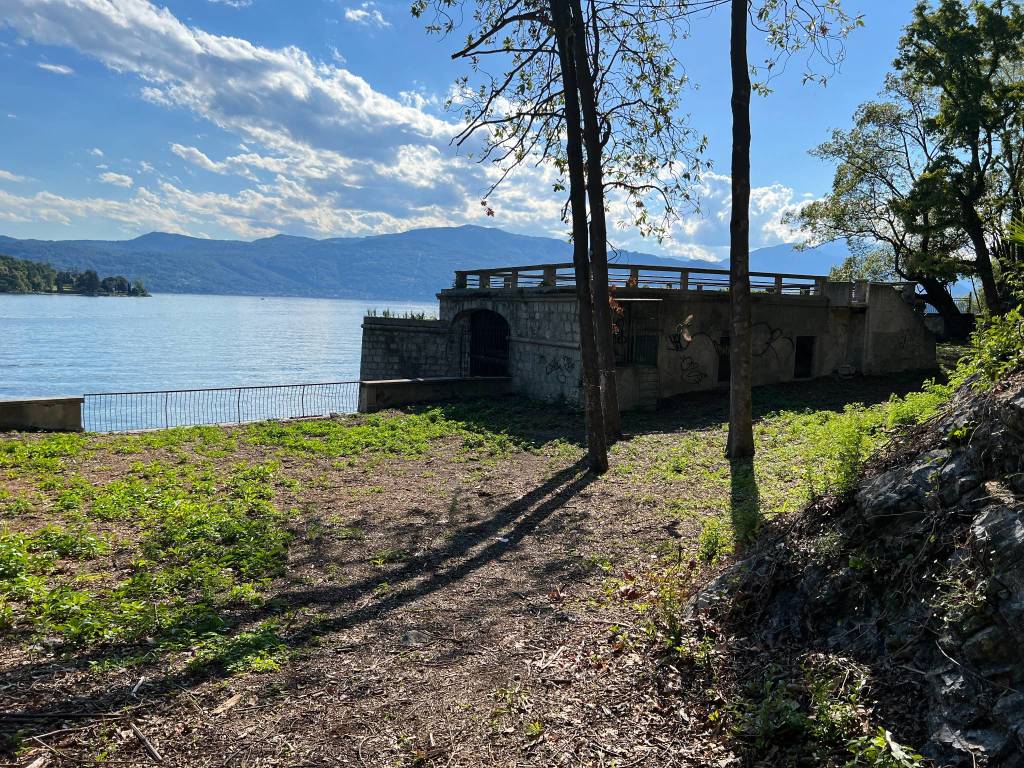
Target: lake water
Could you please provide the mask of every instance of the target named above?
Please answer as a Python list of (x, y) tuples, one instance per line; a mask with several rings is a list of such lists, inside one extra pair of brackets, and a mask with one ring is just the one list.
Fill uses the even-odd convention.
[(361, 343), (361, 320), (368, 308), (437, 313), (437, 302), (377, 301), (194, 295), (158, 295), (148, 298), (114, 298), (67, 296), (27, 296), (0, 294), (0, 397), (70, 395), (98, 392), (155, 390), (340, 381), (358, 378)]

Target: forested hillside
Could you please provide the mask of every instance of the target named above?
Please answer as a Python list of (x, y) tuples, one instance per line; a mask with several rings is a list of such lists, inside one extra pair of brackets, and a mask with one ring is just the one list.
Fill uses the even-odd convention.
[(65, 270), (57, 271), (49, 264), (23, 259), (17, 259), (0, 254), (0, 293), (72, 293), (88, 295), (120, 295), (143, 296), (149, 295), (142, 282), (138, 280), (131, 282), (122, 275), (101, 277), (93, 270), (86, 270), (82, 272)]
[[(18, 240), (0, 236), (0, 250), (13, 256), (49, 262), (58, 268), (86, 268), (102, 274), (127, 274), (139, 277), (155, 292), (311, 296), (354, 298), (425, 299), (452, 284), (454, 270), (571, 261), (571, 249), (567, 242), (551, 238), (517, 235), (493, 228), (467, 226), (411, 230), (407, 232), (359, 238), (316, 239), (281, 235), (249, 242), (205, 239), (155, 232), (127, 241), (64, 241)], [(843, 247), (831, 246), (799, 253), (789, 246), (776, 246), (751, 254), (754, 269), (825, 274), (847, 254)], [(723, 268), (724, 264), (670, 259), (649, 254), (620, 251), (614, 262)]]

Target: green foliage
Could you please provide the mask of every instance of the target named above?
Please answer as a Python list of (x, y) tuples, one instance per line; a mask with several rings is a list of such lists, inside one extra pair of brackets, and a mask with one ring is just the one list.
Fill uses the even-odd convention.
[(845, 764), (845, 768), (914, 768), (925, 765), (922, 756), (895, 741), (890, 732), (880, 726), (875, 734), (850, 741), (849, 748), (854, 756)]
[(266, 422), (249, 426), (244, 439), (251, 444), (277, 447), (289, 453), (355, 458), (368, 454), (396, 457), (420, 456), (426, 454), (434, 441), (449, 437), (461, 437), (464, 451), (477, 455), (494, 456), (506, 455), (517, 447), (516, 441), (506, 434), (476, 427), (469, 423), (450, 418), (438, 407), (423, 412), (394, 416), (374, 415), (357, 420), (327, 420), (286, 423)]
[(839, 265), (833, 266), (829, 271), (829, 280), (851, 282), (861, 280), (881, 282), (894, 281), (897, 277), (894, 271), (893, 259), (890, 254), (878, 249), (872, 249), (861, 253), (851, 254)]
[(977, 330), (971, 336), (969, 353), (962, 358), (951, 378), (951, 384), (960, 385), (970, 380), (979, 388), (989, 386), (1020, 363), (1024, 355), (1024, 318), (1019, 307), (1014, 307), (1002, 316), (988, 316), (982, 319)]
[(133, 285), (122, 276), (100, 278), (94, 270), (87, 270), (81, 273), (77, 272), (56, 271), (50, 264), (14, 258), (0, 254), (0, 293), (46, 293), (72, 291), (88, 294), (129, 295), (143, 296), (148, 295), (140, 280)]
[(22, 293), (45, 292), (53, 290), (57, 272), (48, 264), (17, 259), (0, 254), (0, 293)]
[[(48, 492), (58, 499), (74, 498), (72, 523), (67, 528), (51, 524), (32, 533), (0, 533), (0, 597), (9, 624), (47, 634), (60, 634), (71, 644), (130, 642), (147, 637), (162, 645), (177, 645), (203, 633), (225, 628), (225, 612), (235, 606), (258, 602), (262, 588), (284, 568), (290, 536), (283, 528), (285, 517), (273, 504), (275, 464), (236, 465), (217, 475), (205, 466), (135, 463), (125, 477), (83, 493), (76, 474), (65, 479), (60, 473), (62, 458), (51, 453), (73, 454), (76, 444), (31, 439), (19, 450), (2, 454), (16, 471), (40, 471), (40, 459), (59, 462), (56, 467), (46, 462)], [(58, 558), (98, 558), (110, 552), (110, 542), (90, 530), (89, 520), (118, 520), (134, 528), (130, 569), (96, 579), (72, 575), (54, 567)]]
[(699, 560), (710, 565), (717, 563), (720, 557), (731, 549), (731, 535), (726, 531), (726, 526), (720, 518), (710, 517), (703, 521), (700, 533), (698, 538), (697, 553)]
[(260, 624), (255, 629), (230, 636), (217, 634), (211, 634), (200, 641), (195, 647), (195, 653), (188, 665), (195, 670), (213, 666), (232, 674), (237, 674), (249, 672), (270, 672), (279, 670), (288, 653), (287, 646), (278, 633), (278, 625), (271, 620)]

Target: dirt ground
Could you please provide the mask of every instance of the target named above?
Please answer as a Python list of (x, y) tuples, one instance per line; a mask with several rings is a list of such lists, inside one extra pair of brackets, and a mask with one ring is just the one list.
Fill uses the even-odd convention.
[[(527, 446), (495, 461), (469, 460), (454, 437), (436, 442), (425, 455), (352, 463), (282, 456), (272, 448), (249, 447), (222, 460), (255, 462), (278, 455), (285, 474), (303, 481), (274, 501), (296, 511), (286, 524), (293, 535), (285, 572), (271, 583), (266, 602), (233, 620), (249, 628), (272, 617), (287, 645), (286, 659), (269, 671), (232, 674), (194, 670), (172, 654), (96, 646), (72, 652), (44, 638), (9, 637), (0, 644), (0, 728), (9, 738), (5, 765), (364, 766), (682, 766), (740, 764), (713, 717), (714, 693), (681, 695), (668, 689), (658, 656), (647, 651), (646, 596), (630, 590), (666, 563), (693, 568), (703, 513), (721, 513), (722, 500), (709, 494), (706, 475), (670, 479), (655, 469), (684, 438), (716, 449), (723, 438), (724, 397), (709, 394), (626, 420), (629, 437), (615, 449), (612, 472), (599, 479), (585, 472), (577, 417), (538, 408), (515, 428)], [(761, 400), (763, 410), (804, 404), (839, 409), (846, 401), (876, 402), (915, 382), (825, 382), (809, 389), (776, 388)], [(77, 471), (97, 483), (117, 475), (128, 459), (97, 452), (83, 459)], [(667, 502), (687, 498), (691, 514), (671, 514)], [(693, 512), (693, 500), (705, 497), (708, 510)], [(19, 480), (0, 478), (10, 491)], [(143, 460), (161, 458), (157, 448)]]

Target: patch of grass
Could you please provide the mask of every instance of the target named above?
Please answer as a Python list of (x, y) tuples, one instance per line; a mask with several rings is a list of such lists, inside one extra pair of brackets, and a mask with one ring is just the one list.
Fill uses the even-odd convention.
[(205, 638), (195, 646), (195, 653), (188, 666), (195, 670), (212, 666), (223, 670), (230, 674), (237, 674), (249, 672), (267, 672), (278, 671), (288, 655), (287, 646), (278, 633), (277, 623), (268, 620), (252, 630), (229, 636), (213, 634)]
[(334, 536), (340, 540), (362, 540), (365, 536), (365, 532), (362, 528), (355, 526), (342, 526), (334, 530)]
[(411, 557), (411, 553), (407, 550), (402, 548), (388, 548), (377, 552), (372, 557), (370, 562), (378, 568), (391, 564), (402, 562), (407, 560)]
[(703, 521), (697, 544), (697, 555), (699, 560), (710, 565), (716, 564), (722, 556), (731, 551), (732, 547), (732, 536), (725, 523), (720, 518), (710, 517)]
[(458, 437), (462, 439), (463, 450), (468, 454), (496, 456), (506, 455), (517, 447), (516, 442), (504, 432), (475, 428), (468, 423), (448, 418), (439, 407), (421, 412), (396, 416), (374, 415), (357, 419), (322, 420), (285, 423), (266, 422), (248, 426), (244, 439), (251, 445), (275, 447), (287, 453), (320, 455), (333, 458), (370, 456), (383, 457), (412, 457), (426, 455), (434, 442), (445, 438)]
[[(228, 465), (219, 476), (208, 466), (153, 462), (133, 464), (125, 477), (95, 489), (74, 475), (65, 480), (58, 474), (48, 490), (57, 500), (74, 498), (55, 507), (73, 510), (69, 526), (50, 524), (32, 533), (0, 533), (0, 595), (10, 626), (37, 634), (60, 635), (71, 644), (120, 643), (148, 639), (160, 646), (180, 645), (203, 633), (224, 630), (226, 609), (256, 602), (268, 581), (283, 570), (290, 536), (282, 527), (286, 516), (273, 505), (275, 464)], [(131, 563), (127, 569), (78, 574), (54, 567), (59, 558), (97, 559), (111, 552), (109, 541), (91, 531), (92, 520), (117, 520), (133, 531), (124, 543)]]

